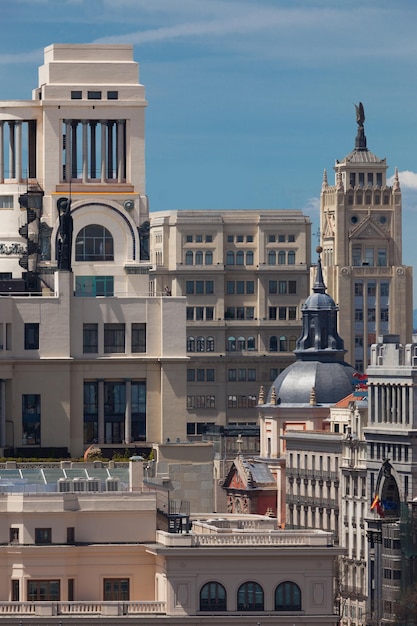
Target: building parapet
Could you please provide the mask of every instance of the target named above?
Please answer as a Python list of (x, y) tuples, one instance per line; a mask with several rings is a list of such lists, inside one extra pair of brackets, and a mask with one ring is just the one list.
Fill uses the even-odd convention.
[(333, 544), (333, 536), (331, 532), (303, 531), (291, 531), (283, 530), (260, 532), (252, 532), (236, 530), (230, 533), (194, 534), (173, 535), (162, 531), (157, 531), (157, 542), (165, 546), (178, 547), (205, 547), (228, 546), (232, 547), (249, 546), (255, 547), (264, 546), (289, 546), (312, 547), (326, 547)]
[(43, 617), (48, 616), (66, 615), (113, 616), (148, 614), (166, 614), (166, 603), (159, 601), (104, 602), (77, 602), (0, 602), (0, 617), (11, 615), (17, 615), (21, 616), (26, 615)]

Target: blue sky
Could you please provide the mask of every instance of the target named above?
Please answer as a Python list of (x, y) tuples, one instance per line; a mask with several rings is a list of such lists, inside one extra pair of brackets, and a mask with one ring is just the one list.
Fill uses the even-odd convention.
[(149, 104), (146, 119), (147, 187), (151, 210), (176, 209), (241, 209), (296, 208), (310, 215), (317, 231), (319, 195), (324, 168), (328, 170), (329, 182), (334, 181), (333, 164), (353, 149), (356, 130), (354, 103), (363, 102), (366, 116), (365, 128), (369, 149), (380, 157), (386, 157), (390, 176), (398, 166), (403, 196), (404, 263), (413, 265), (417, 260), (415, 237), (417, 224), (417, 40), (415, 33), (417, 9), (416, 0), (350, 0), (349, 4), (325, 0), (0, 0), (2, 35), (0, 42), (0, 99), (28, 99), (37, 83), (37, 68), (43, 60), (43, 48), (52, 43), (132, 43)]

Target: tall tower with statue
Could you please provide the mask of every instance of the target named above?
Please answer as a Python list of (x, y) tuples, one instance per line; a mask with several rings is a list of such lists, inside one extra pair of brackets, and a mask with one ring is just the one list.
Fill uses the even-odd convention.
[(344, 315), (340, 320), (341, 333), (348, 351), (347, 359), (358, 371), (364, 371), (370, 361), (370, 347), (381, 335), (389, 333), (398, 335), (403, 343), (411, 340), (412, 328), (412, 268), (404, 265), (402, 258), (402, 201), (399, 176), (396, 168), (391, 186), (387, 180), (388, 165), (385, 158), (379, 158), (368, 149), (364, 126), (365, 116), (363, 104), (356, 106), (357, 132), (354, 149), (341, 160), (335, 160), (335, 185), (329, 185), (326, 170), (323, 177), (320, 207), (320, 232), (323, 251), (323, 272), (328, 288)]

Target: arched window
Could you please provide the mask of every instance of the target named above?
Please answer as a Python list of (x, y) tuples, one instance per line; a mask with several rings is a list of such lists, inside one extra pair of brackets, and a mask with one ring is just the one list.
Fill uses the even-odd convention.
[(250, 351), (254, 351), (256, 348), (255, 337), (251, 336), (247, 338), (247, 350)]
[(286, 256), (285, 251), (281, 250), (278, 253), (278, 264), (281, 265), (285, 264)]
[(276, 336), (271, 336), (269, 340), (269, 351), (274, 352), (276, 352), (278, 349), (278, 341)]
[(295, 336), (290, 336), (289, 341), (289, 350), (292, 351), (296, 349), (296, 345), (297, 337)]
[(195, 254), (195, 264), (198, 265), (202, 265), (203, 263), (203, 252), (201, 251), (197, 251)]
[(239, 265), (244, 265), (244, 252), (240, 250), (236, 254), (236, 264)]
[(288, 344), (286, 336), (280, 336), (279, 343), (279, 351), (287, 351), (288, 349)]
[(244, 337), (240, 336), (237, 341), (238, 350), (245, 350), (246, 348), (246, 340)]
[(264, 595), (262, 587), (257, 582), (247, 582), (242, 584), (238, 590), (237, 599), (237, 611), (264, 611)]
[(193, 336), (189, 336), (188, 338), (187, 336), (187, 352), (194, 352), (195, 350), (195, 339)]
[(253, 251), (247, 251), (246, 254), (246, 265), (253, 265), (254, 263), (254, 255)]
[(229, 336), (227, 342), (227, 350), (230, 351), (236, 351), (236, 340), (234, 336)]
[(205, 265), (212, 265), (213, 263), (213, 255), (212, 251), (206, 251), (205, 256)]
[(188, 250), (185, 255), (185, 264), (188, 265), (193, 265), (193, 252), (189, 250)]
[(289, 252), (288, 250), (288, 255), (287, 257), (289, 266), (290, 265), (295, 264), (295, 251), (291, 250)]
[(214, 352), (214, 339), (212, 336), (208, 336), (206, 339), (206, 351), (209, 352)]
[(217, 582), (208, 582), (201, 588), (200, 595), (200, 611), (227, 611), (227, 600), (225, 587)]
[(77, 236), (75, 246), (75, 261), (114, 261), (113, 242), (113, 238), (110, 232), (103, 226), (96, 224), (91, 224), (81, 229)]
[(197, 352), (204, 352), (205, 350), (205, 338), (201, 336), (200, 336), (198, 338), (197, 336), (196, 346), (197, 348)]
[(301, 611), (301, 591), (298, 585), (289, 581), (285, 581), (278, 585), (275, 591), (275, 611)]
[(235, 260), (234, 253), (233, 251), (228, 251), (226, 255), (226, 264), (229, 265), (233, 265), (235, 264)]
[(268, 264), (271, 265), (275, 265), (276, 263), (276, 252), (271, 250), (271, 251), (268, 252)]

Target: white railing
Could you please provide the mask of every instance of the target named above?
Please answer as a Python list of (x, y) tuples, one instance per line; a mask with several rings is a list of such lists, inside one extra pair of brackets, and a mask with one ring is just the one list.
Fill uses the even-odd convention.
[(245, 531), (240, 533), (239, 532), (219, 534), (208, 534), (192, 535), (192, 546), (238, 546), (242, 545), (249, 546), (274, 545), (284, 545), (291, 546), (295, 545), (302, 546), (327, 546), (333, 544), (331, 533), (326, 533), (322, 535), (305, 533), (301, 532), (298, 535), (294, 533), (285, 531), (274, 533), (254, 533)]
[(145, 614), (166, 614), (166, 603), (158, 601), (104, 602), (80, 602), (76, 601), (72, 602), (0, 602), (0, 619), (2, 615), (32, 615), (45, 616), (68, 615), (113, 615), (118, 616), (134, 614), (136, 615)]

